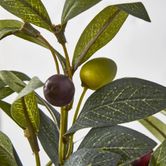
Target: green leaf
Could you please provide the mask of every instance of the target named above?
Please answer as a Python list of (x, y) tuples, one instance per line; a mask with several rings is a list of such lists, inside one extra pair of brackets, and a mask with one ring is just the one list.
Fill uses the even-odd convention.
[(34, 93), (35, 92), (31, 92), (31, 93), (27, 95), (22, 98), (17, 100), (12, 104), (11, 109), (11, 114), (13, 118), (21, 127), (25, 129), (27, 126), (27, 113), (29, 118), (36, 132), (38, 132), (39, 128), (39, 122), (40, 124), (39, 117), (39, 111), (37, 106), (36, 97)]
[(166, 116), (166, 110), (163, 110), (161, 113)]
[(161, 121), (157, 118), (153, 116), (151, 116), (145, 119), (140, 120), (140, 123), (152, 133), (160, 142), (163, 142), (166, 138), (166, 124)]
[(0, 80), (4, 81), (2, 82), (9, 86), (12, 90), (18, 93), (22, 90), (25, 85), (25, 83), (18, 77), (13, 73), (11, 71), (4, 70), (0, 71)]
[(17, 152), (13, 146), (13, 151), (14, 155), (17, 165), (18, 166), (23, 166), (23, 165), (17, 153)]
[(50, 20), (49, 16), (41, 0), (30, 0), (32, 1), (26, 0), (1, 0), (0, 3), (1, 6), (8, 11), (13, 14), (22, 19), (26, 22), (29, 22), (38, 26), (46, 29), (52, 31), (52, 24)]
[(38, 137), (40, 141), (42, 146), (47, 154), (51, 160), (55, 165), (56, 166), (58, 166), (59, 165), (58, 160), (58, 152), (59, 136), (59, 131), (58, 131), (56, 126), (51, 119), (47, 116), (41, 111), (40, 112), (40, 126), (39, 130)]
[(104, 151), (97, 149), (90, 149), (85, 148), (81, 149), (72, 154), (70, 158), (68, 159), (64, 165), (65, 166), (102, 166), (109, 166), (111, 163), (111, 166), (117, 166), (119, 159), (120, 161), (120, 156), (118, 154), (105, 151)]
[(87, 60), (97, 51), (111, 41), (118, 32), (122, 26), (126, 19), (129, 14), (140, 18), (145, 20), (150, 21), (149, 17), (142, 3), (126, 3), (128, 4), (124, 4), (109, 6), (107, 7), (98, 14), (89, 24), (85, 29), (82, 34), (76, 46), (74, 53), (73, 61), (72, 63), (75, 71), (83, 62)]
[(72, 0), (66, 0), (63, 10), (62, 16), (61, 18), (62, 24), (64, 24), (71, 19), (81, 13), (90, 8), (101, 1), (102, 0), (82, 0), (84, 1), (80, 0), (76, 0), (78, 1)]
[(11, 115), (10, 109), (11, 111), (11, 105), (8, 103), (4, 101), (1, 101), (0, 99), (0, 109), (2, 109), (8, 116), (12, 118)]
[(32, 92), (38, 88), (43, 86), (44, 85), (37, 77), (33, 77), (25, 87), (23, 90), (22, 88), (22, 90), (17, 97), (16, 100), (20, 99), (25, 96)]
[(104, 150), (112, 152), (117, 153), (123, 157), (124, 161), (129, 160), (130, 160), (130, 163), (135, 160), (137, 159), (144, 154), (145, 154), (153, 149), (156, 145), (156, 143), (152, 140), (143, 134), (131, 129), (125, 127), (119, 126), (115, 126), (113, 127), (107, 127), (91, 129), (89, 133), (86, 136), (80, 145), (78, 149), (87, 148), (92, 148)]
[(14, 91), (8, 87), (2, 87), (4, 88), (0, 88), (0, 100), (4, 98), (5, 98), (13, 93), (14, 93)]
[(30, 120), (35, 130), (38, 131), (39, 129), (39, 112), (37, 104), (36, 97), (34, 91), (36, 89), (44, 85), (43, 84), (37, 77), (34, 77), (25, 87), (18, 95), (15, 102), (12, 104), (11, 109), (11, 113), (13, 118), (18, 124), (24, 128), (28, 127), (27, 126), (27, 120), (26, 113), (27, 113)]
[(80, 129), (88, 127), (95, 127), (112, 126), (118, 124), (124, 123), (145, 118), (158, 112), (166, 108), (166, 88), (158, 84), (149, 81), (136, 78), (122, 78), (106, 85), (95, 92), (89, 97), (84, 106), (76, 122), (73, 127), (68, 132), (74, 132)]
[(10, 140), (5, 134), (0, 131), (0, 165), (3, 166), (17, 166), (17, 164), (15, 160), (13, 152), (13, 148), (12, 144)]
[(18, 31), (19, 31), (23, 24), (22, 22), (15, 20), (0, 20), (0, 40), (9, 35), (16, 33)]
[(153, 154), (153, 155), (150, 162), (149, 166), (165, 166), (166, 164), (166, 140), (164, 141), (163, 142), (156, 150)]

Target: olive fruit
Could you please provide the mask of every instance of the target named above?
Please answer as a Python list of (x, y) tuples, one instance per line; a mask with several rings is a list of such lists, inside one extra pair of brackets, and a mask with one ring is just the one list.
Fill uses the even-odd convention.
[(66, 76), (65, 75), (57, 74), (58, 75), (54, 75), (50, 77), (49, 77), (45, 83), (43, 91), (44, 91), (44, 95), (47, 101), (53, 105), (56, 106), (60, 106), (60, 107), (64, 106), (68, 104), (72, 101), (73, 97), (74, 97), (75, 89), (73, 82)]
[(82, 82), (82, 86), (93, 90), (96, 90), (112, 81), (113, 80), (115, 76), (117, 71), (117, 67), (116, 63), (112, 60), (111, 59), (102, 57), (103, 58), (96, 58), (89, 61), (83, 65), (80, 71), (80, 77)]
[(151, 159), (152, 151), (148, 153), (141, 157), (139, 158), (141, 159), (139, 159), (135, 161), (134, 161), (132, 165), (135, 166), (148, 166), (150, 159)]

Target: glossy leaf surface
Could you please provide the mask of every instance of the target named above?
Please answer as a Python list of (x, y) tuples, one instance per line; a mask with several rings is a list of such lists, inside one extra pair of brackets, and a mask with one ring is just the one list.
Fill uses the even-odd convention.
[(95, 127), (112, 126), (118, 124), (124, 123), (145, 118), (158, 112), (166, 108), (166, 88), (160, 85), (149, 81), (136, 78), (122, 78), (106, 85), (95, 92), (89, 97), (84, 106), (74, 126), (70, 130), (69, 132), (74, 132), (80, 129), (88, 127)]

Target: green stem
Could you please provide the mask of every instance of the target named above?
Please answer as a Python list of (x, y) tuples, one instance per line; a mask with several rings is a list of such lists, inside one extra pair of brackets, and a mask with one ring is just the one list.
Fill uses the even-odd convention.
[(40, 160), (39, 153), (37, 152), (35, 152), (36, 165), (36, 166), (40, 166), (41, 165)]
[(52, 161), (50, 161), (45, 165), (48, 166), (52, 166)]
[(54, 49), (46, 39), (41, 35), (39, 36), (45, 43), (45, 45), (46, 43), (48, 47), (51, 52), (52, 55), (55, 63), (57, 74), (60, 74), (59, 64), (57, 58), (56, 54), (55, 53)]
[[(79, 100), (77, 105), (75, 113), (73, 119), (73, 123), (72, 123), (73, 125), (76, 121), (78, 117), (79, 112), (81, 105), (81, 104), (86, 93), (88, 89), (89, 88), (84, 87)], [(69, 140), (68, 149), (66, 156), (66, 158), (70, 158), (69, 157), (73, 151), (73, 141), (74, 135), (73, 134), (69, 136)]]
[(66, 60), (66, 65), (69, 78), (73, 79), (72, 78), (72, 71), (70, 63), (70, 61), (68, 53), (65, 42), (64, 44), (61, 44), (63, 48)]
[(36, 166), (40, 166), (40, 162), (39, 151), (39, 145), (38, 145), (36, 133), (34, 128), (29, 117), (27, 110), (25, 99), (23, 96), (21, 99), (23, 107), (24, 113), (24, 114), (26, 121), (27, 126), (25, 130), (24, 129), (25, 135), (27, 138), (31, 147), (31, 148), (35, 155), (36, 162)]
[(60, 166), (63, 166), (65, 158), (66, 149), (67, 145), (66, 147), (66, 141), (64, 137), (65, 132), (66, 134), (67, 129), (68, 115), (68, 111), (63, 108), (61, 108), (60, 124), (60, 128), (59, 139), (59, 158)]

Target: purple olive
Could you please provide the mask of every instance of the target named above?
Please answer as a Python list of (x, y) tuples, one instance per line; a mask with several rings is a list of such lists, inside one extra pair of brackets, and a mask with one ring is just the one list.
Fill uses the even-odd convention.
[(74, 84), (73, 83), (67, 76), (59, 74), (60, 75), (54, 75), (48, 78), (46, 82), (45, 81), (44, 90), (44, 95), (47, 101), (51, 104), (55, 106), (59, 106), (61, 107), (66, 105), (70, 103), (72, 100), (74, 96), (75, 90)]
[(134, 161), (132, 165), (135, 166), (148, 166), (150, 159), (151, 159), (152, 151), (148, 153), (141, 157), (139, 158), (141, 159), (139, 159), (135, 161)]

